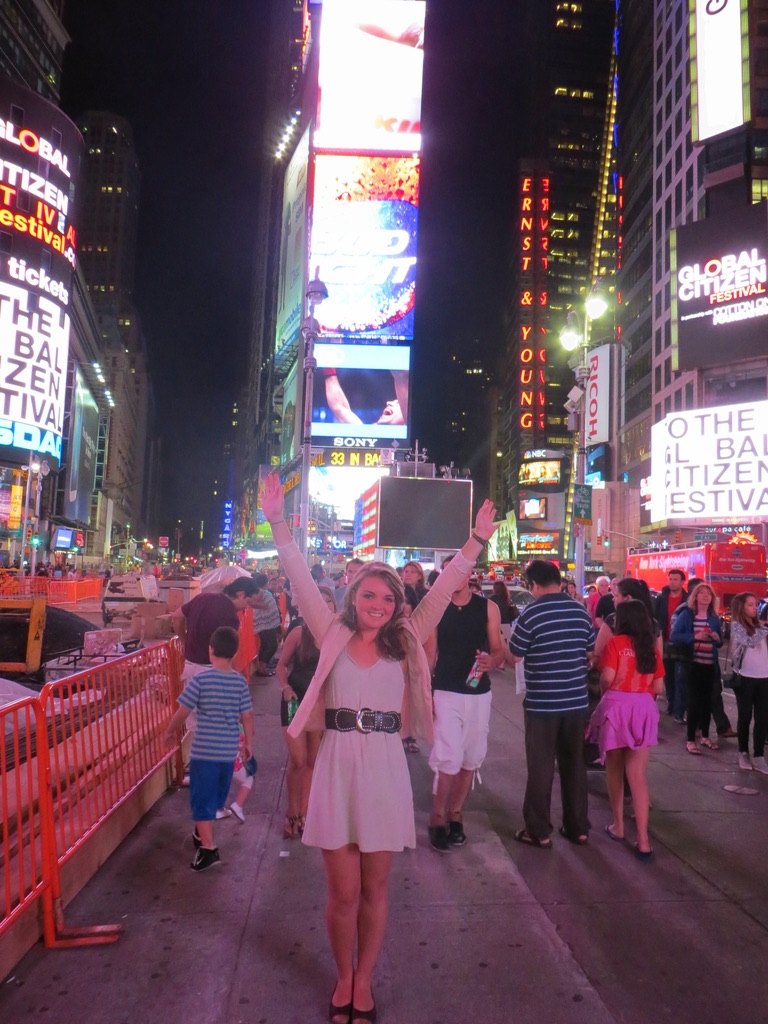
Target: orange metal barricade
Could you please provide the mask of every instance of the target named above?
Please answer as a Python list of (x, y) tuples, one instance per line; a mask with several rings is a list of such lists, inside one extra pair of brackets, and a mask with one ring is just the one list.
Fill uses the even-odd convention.
[(0, 710), (0, 939), (20, 915), (39, 899), (41, 905), (43, 938), (48, 947), (73, 946), (116, 941), (120, 931), (118, 924), (69, 929), (64, 925), (60, 870), (67, 860), (92, 839), (109, 817), (151, 774), (168, 761), (174, 761), (178, 781), (183, 771), (180, 747), (166, 749), (163, 737), (181, 687), (184, 648), (176, 638), (115, 660), (103, 666), (46, 685), (38, 698), (25, 698)]
[(85, 600), (100, 600), (103, 589), (103, 580), (96, 578), (89, 578), (77, 580), (46, 578), (48, 577), (26, 577), (15, 574), (4, 574), (0, 582), (0, 597), (9, 598), (17, 598), (46, 597), (49, 603), (54, 605), (73, 604)]

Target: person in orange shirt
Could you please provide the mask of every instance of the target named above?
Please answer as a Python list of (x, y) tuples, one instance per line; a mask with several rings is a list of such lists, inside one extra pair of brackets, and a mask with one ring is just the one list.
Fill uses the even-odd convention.
[(664, 667), (650, 614), (642, 601), (630, 600), (618, 603), (615, 615), (615, 633), (606, 646), (600, 662), (602, 697), (591, 718), (590, 734), (599, 747), (600, 759), (606, 765), (606, 779), (613, 820), (605, 829), (609, 838), (617, 842), (624, 842), (624, 773), (629, 783), (637, 827), (636, 854), (641, 861), (649, 861), (653, 854), (648, 833), (648, 824), (650, 804), (647, 777), (647, 768), (651, 747), (657, 745), (659, 714), (654, 697), (662, 692)]

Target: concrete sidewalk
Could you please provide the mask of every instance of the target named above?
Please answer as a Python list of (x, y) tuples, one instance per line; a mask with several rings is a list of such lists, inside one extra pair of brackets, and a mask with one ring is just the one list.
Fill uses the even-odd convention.
[[(601, 832), (609, 817), (603, 775), (590, 775), (593, 833), (587, 847), (573, 847), (555, 834), (553, 851), (530, 849), (515, 843), (525, 781), (521, 697), (515, 695), (511, 672), (496, 677), (489, 756), (466, 814), (467, 845), (442, 856), (425, 843), (431, 779), (424, 754), (410, 756), (417, 812), (418, 849), (394, 857), (389, 930), (375, 988), (380, 1021), (402, 1024), (543, 1020), (557, 1024), (646, 1024), (657, 1021), (753, 1023), (768, 1017), (762, 980), (768, 943), (768, 874), (764, 867), (768, 833), (768, 777), (737, 772), (735, 740), (697, 759), (687, 754), (681, 729), (664, 717), (663, 742), (651, 757), (653, 863), (643, 864)], [(187, 868), (192, 857), (187, 790), (169, 791), (66, 910), (67, 924), (122, 922), (126, 931), (116, 945), (91, 949), (30, 952), (0, 990), (0, 1020), (14, 1022), (41, 1016), (58, 1024), (166, 1024), (286, 1024), (325, 1020), (334, 974), (324, 928), (325, 893), (320, 852), (282, 838), (285, 763), (276, 684), (272, 679), (254, 689), (259, 770), (243, 826), (232, 818), (216, 824), (223, 864), (198, 876)], [(759, 791), (753, 796), (727, 793), (725, 784), (745, 784)], [(560, 823), (556, 784), (553, 823)]]

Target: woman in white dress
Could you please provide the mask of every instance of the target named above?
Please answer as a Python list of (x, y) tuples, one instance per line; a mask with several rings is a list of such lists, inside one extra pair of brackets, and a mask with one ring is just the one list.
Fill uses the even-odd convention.
[(278, 552), (306, 622), (321, 650), (317, 671), (287, 732), (296, 737), (305, 729), (326, 730), (317, 756), (303, 842), (322, 849), (328, 889), (326, 923), (338, 974), (328, 1013), (331, 1024), (359, 1024), (376, 1020), (371, 979), (385, 935), (388, 913), (388, 885), (393, 853), (416, 845), (411, 784), (399, 730), (432, 742), (431, 676), (422, 645), (435, 629), (455, 589), (463, 582), (495, 529), (495, 506), (486, 500), (477, 514), (474, 532), (409, 618), (404, 613), (404, 588), (396, 572), (381, 561), (363, 565), (348, 588), (341, 614), (334, 616), (323, 601), (283, 518), (283, 488), (276, 474), (266, 480), (261, 506), (271, 526)]

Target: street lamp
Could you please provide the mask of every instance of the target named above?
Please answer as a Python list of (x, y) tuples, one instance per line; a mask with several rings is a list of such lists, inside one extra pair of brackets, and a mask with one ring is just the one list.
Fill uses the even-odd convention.
[(325, 285), (319, 278), (319, 267), (316, 267), (314, 277), (308, 284), (306, 295), (308, 302), (308, 315), (302, 323), (301, 330), (305, 345), (303, 366), (304, 374), (304, 418), (302, 440), (302, 465), (300, 487), (300, 503), (299, 546), (304, 558), (308, 559), (309, 545), (308, 541), (309, 525), (309, 477), (311, 462), (311, 434), (314, 376), (317, 364), (314, 354), (314, 345), (319, 333), (319, 326), (314, 316), (315, 307), (329, 296)]
[(41, 466), (40, 462), (34, 454), (30, 451), (29, 463), (20, 467), (27, 473), (26, 480), (24, 510), (22, 528), (21, 561), (21, 570), (23, 575), (24, 559), (24, 555), (27, 542), (27, 530), (29, 518), (30, 487), (32, 474), (36, 475), (39, 471)]
[[(39, 533), (40, 506), (41, 502), (42, 483), (45, 478), (50, 472), (48, 461), (44, 460), (38, 463), (38, 469), (36, 475), (35, 519), (35, 533)], [(35, 574), (37, 561), (39, 542), (39, 536), (37, 544), (33, 543), (31, 548), (30, 573), (33, 577)], [(31, 463), (30, 468), (33, 471)]]
[[(560, 342), (567, 351), (580, 350), (578, 363), (575, 368), (576, 386), (569, 394), (565, 406), (569, 414), (578, 414), (578, 445), (576, 467), (576, 485), (583, 485), (585, 481), (586, 457), (586, 417), (583, 399), (589, 374), (587, 356), (590, 345), (589, 334), (590, 322), (602, 316), (609, 307), (602, 289), (600, 278), (593, 285), (584, 302), (584, 311), (581, 319), (575, 310), (569, 311), (566, 322), (560, 333)], [(574, 537), (575, 582), (578, 595), (583, 595), (585, 554), (584, 549), (584, 529), (582, 524), (574, 523), (572, 514)]]

